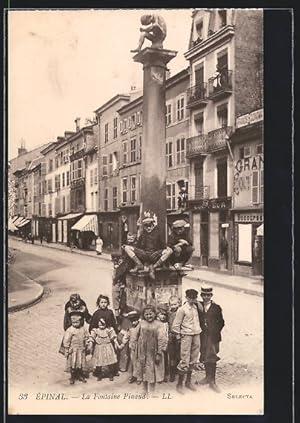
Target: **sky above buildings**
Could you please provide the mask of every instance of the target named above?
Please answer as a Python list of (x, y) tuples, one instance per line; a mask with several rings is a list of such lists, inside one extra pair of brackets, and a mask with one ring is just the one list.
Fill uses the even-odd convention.
[[(117, 93), (128, 93), (132, 85), (142, 88), (142, 64), (133, 62), (130, 50), (137, 47), (140, 26), (139, 16), (152, 10), (138, 10), (102, 10), (10, 11), (8, 18), (8, 126), (9, 133), (8, 146), (9, 159), (17, 156), (17, 150), (23, 139), (28, 150), (54, 140), (66, 131), (75, 129), (74, 119), (81, 116), (81, 125), (85, 124), (85, 118), (92, 118), (95, 110)], [(171, 76), (189, 65), (182, 54), (187, 51), (191, 24), (191, 9), (164, 10), (156, 11), (166, 19), (168, 32), (164, 47), (178, 51), (177, 57), (170, 62)], [(150, 46), (150, 42), (146, 40), (144, 46)]]

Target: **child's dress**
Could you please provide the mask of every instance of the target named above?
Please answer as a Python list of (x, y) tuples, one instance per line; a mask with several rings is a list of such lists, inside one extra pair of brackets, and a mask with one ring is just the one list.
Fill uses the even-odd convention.
[[(144, 320), (142, 320), (138, 326), (136, 331), (133, 337), (130, 341), (131, 346), (136, 352), (137, 357), (136, 368), (136, 376), (138, 381), (142, 381), (150, 383), (161, 382), (164, 380), (165, 375), (163, 351), (166, 351), (168, 342), (164, 325), (159, 321), (155, 320), (150, 323)], [(161, 353), (161, 361), (157, 364), (155, 363), (156, 353)]]
[(129, 328), (129, 344), (128, 342), (129, 347), (129, 351), (130, 359), (128, 367), (128, 372), (130, 377), (134, 377), (137, 378), (137, 371), (136, 367), (137, 359), (137, 348), (135, 348), (136, 344), (137, 335), (139, 330), (139, 325), (137, 325), (137, 326)]
[(116, 334), (113, 328), (108, 328), (102, 329), (98, 328), (96, 329), (92, 329), (90, 337), (90, 341), (94, 344), (93, 359), (93, 363), (94, 367), (99, 367), (111, 365), (117, 363), (117, 357), (114, 349), (112, 343), (115, 338), (116, 340)]
[(86, 348), (89, 337), (89, 334), (87, 328), (83, 326), (78, 328), (71, 326), (65, 332), (63, 339), (63, 346), (68, 352), (66, 367), (66, 371), (69, 372), (76, 369), (82, 369), (83, 371), (87, 371), (86, 358)]

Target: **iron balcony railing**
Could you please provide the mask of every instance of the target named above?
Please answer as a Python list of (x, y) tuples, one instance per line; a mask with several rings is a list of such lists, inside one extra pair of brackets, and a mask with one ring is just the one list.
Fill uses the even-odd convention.
[(202, 103), (206, 104), (208, 100), (207, 99), (207, 83), (203, 82), (195, 85), (196, 86), (190, 87), (187, 91), (187, 105), (188, 107), (194, 105)]
[(220, 72), (216, 72), (208, 81), (208, 96), (211, 97), (217, 97), (222, 94), (227, 93), (231, 93), (232, 91), (232, 83), (233, 77), (232, 79), (233, 74), (232, 70), (221, 70)]
[(232, 135), (233, 130), (231, 126), (226, 126), (209, 132), (208, 134), (203, 134), (193, 137), (187, 139), (187, 152), (186, 154), (187, 158), (200, 155), (206, 155), (222, 149), (226, 147), (227, 143), (227, 139)]

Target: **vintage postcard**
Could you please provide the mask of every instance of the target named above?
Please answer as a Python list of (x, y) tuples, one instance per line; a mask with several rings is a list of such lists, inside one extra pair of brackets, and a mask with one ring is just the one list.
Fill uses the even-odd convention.
[(24, 414), (111, 414), (264, 415), (264, 320), (264, 104), (263, 67), (264, 13), (262, 9), (207, 9), (7, 10), (8, 172), (8, 316), (8, 411), (9, 415)]

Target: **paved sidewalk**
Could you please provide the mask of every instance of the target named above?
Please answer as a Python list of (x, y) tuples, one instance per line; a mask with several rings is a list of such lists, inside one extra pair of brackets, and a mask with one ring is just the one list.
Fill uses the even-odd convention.
[[(225, 272), (217, 271), (213, 271), (195, 267), (193, 271), (189, 272), (185, 277), (192, 280), (206, 283), (234, 290), (248, 294), (263, 296), (264, 290), (263, 278), (253, 278), (228, 274)], [(79, 254), (93, 257), (96, 259), (102, 259), (111, 261), (111, 253), (104, 252), (102, 255), (97, 255), (95, 251), (87, 251), (74, 248), (72, 252), (74, 254)], [(35, 245), (38, 247), (52, 248), (71, 252), (70, 248), (61, 244), (43, 242), (41, 245), (39, 241), (35, 241)], [(23, 241), (21, 238), (11, 237), (16, 240)]]
[(40, 300), (43, 295), (44, 291), (43, 287), (39, 284), (33, 280), (24, 275), (12, 267), (10, 267), (8, 271), (8, 312), (12, 312), (20, 310), (28, 307)]

